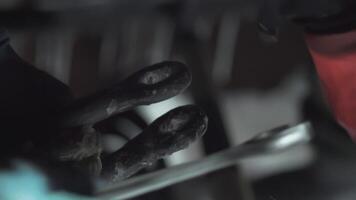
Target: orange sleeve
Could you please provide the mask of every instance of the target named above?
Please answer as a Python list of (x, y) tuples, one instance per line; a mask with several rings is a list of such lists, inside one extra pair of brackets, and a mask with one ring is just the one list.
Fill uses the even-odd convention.
[(325, 35), (310, 34), (306, 34), (306, 42), (315, 65), (326, 96), (333, 112), (337, 120), (348, 132), (356, 142), (356, 30), (350, 31), (350, 32)]

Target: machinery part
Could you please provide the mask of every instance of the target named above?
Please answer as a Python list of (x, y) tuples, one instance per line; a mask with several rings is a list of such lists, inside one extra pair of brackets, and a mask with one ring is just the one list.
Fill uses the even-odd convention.
[(319, 76), (322, 85), (332, 109), (338, 121), (348, 132), (355, 141), (356, 137), (356, 114), (354, 114), (356, 107), (354, 102), (356, 78), (355, 72), (356, 54), (356, 2), (351, 0), (332, 0), (328, 1), (318, 0), (314, 1), (300, 0), (278, 0), (268, 1), (263, 2), (267, 5), (261, 9), (261, 30), (268, 35), (275, 35), (276, 31), (283, 20), (291, 20), (303, 26), (306, 31), (305, 39)]
[(264, 0), (260, 10), (260, 20), (259, 27), (261, 31), (265, 35), (272, 37), (276, 37), (279, 31), (281, 25), (287, 22), (287, 20), (293, 21), (303, 26), (308, 32), (321, 33), (339, 32), (341, 31), (350, 30), (350, 24), (354, 24), (356, 20), (356, 5), (355, 1), (345, 0), (329, 0), (331, 1), (319, 0), (312, 1), (304, 0)]

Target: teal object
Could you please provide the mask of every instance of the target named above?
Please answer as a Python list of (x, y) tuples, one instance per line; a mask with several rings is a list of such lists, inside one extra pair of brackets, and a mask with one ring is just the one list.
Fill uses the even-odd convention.
[(3, 200), (95, 200), (92, 198), (84, 197), (72, 194), (65, 192), (52, 192), (49, 187), (48, 180), (45, 175), (40, 172), (36, 167), (24, 161), (18, 160), (14, 162), (14, 169), (0, 171), (0, 199)]

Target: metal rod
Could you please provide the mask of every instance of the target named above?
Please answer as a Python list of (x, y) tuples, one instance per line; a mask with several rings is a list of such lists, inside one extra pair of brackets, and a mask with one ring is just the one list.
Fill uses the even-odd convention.
[(173, 167), (137, 177), (129, 179), (120, 183), (106, 187), (98, 188), (97, 197), (102, 200), (120, 200), (135, 197), (150, 192), (187, 180), (236, 164), (236, 162), (244, 158), (261, 155), (278, 151), (284, 150), (293, 146), (306, 143), (312, 139), (310, 123), (304, 123), (297, 126), (283, 130), (277, 129), (260, 134), (251, 140), (241, 145), (235, 147), (212, 155), (202, 160)]

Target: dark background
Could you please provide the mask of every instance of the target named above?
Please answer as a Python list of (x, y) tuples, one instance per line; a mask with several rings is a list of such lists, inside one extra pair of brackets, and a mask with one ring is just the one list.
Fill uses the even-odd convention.
[(306, 48), (301, 29), (291, 24), (285, 24), (279, 34), (279, 41), (275, 43), (265, 42), (258, 30), (258, 15), (260, 5), (258, 1), (227, 0), (80, 0), (7, 0), (0, 3), (0, 21), (9, 31), (12, 45), (18, 54), (30, 63), (54, 76), (70, 86), (76, 97), (81, 97), (111, 85), (137, 70), (154, 63), (166, 60), (178, 60), (184, 62), (191, 68), (193, 75), (193, 83), (187, 92), (174, 99), (136, 110), (149, 122), (170, 109), (183, 104), (194, 103), (203, 107), (209, 115), (209, 129), (203, 140), (165, 160), (164, 165), (169, 166), (197, 159), (245, 141), (261, 131), (285, 124), (295, 124), (309, 119), (314, 125), (316, 136), (312, 144), (304, 145), (286, 152), (243, 161), (236, 167), (223, 170), (141, 197), (141, 199), (191, 199), (292, 200), (296, 199), (329, 200), (350, 200), (355, 198), (356, 148), (340, 127), (335, 124), (321, 94), (313, 65)]

